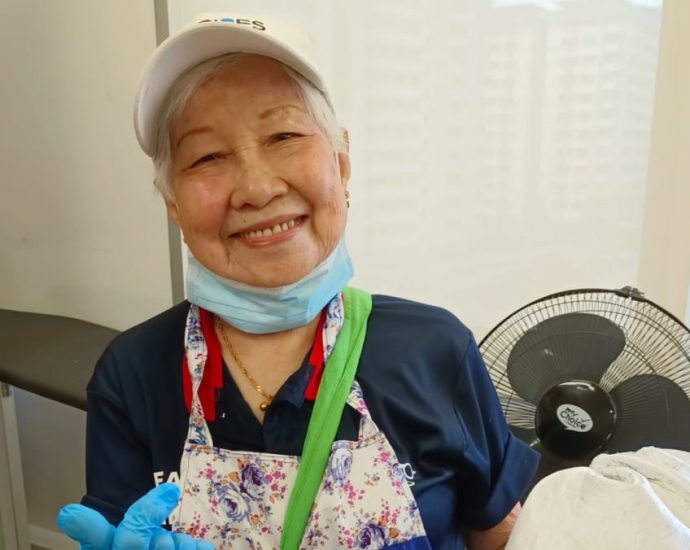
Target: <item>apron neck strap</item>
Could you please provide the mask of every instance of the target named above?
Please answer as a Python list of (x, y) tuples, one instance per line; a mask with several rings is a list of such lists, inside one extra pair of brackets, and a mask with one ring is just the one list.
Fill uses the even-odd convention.
[(345, 314), (343, 324), (336, 341), (335, 346), (327, 362), (311, 416), (295, 483), (289, 498), (281, 539), (280, 550), (296, 550), (301, 542), (314, 501), (318, 492), (347, 399), (354, 380), (366, 333), (367, 322), (372, 306), (371, 295), (361, 290), (348, 287), (343, 289)]

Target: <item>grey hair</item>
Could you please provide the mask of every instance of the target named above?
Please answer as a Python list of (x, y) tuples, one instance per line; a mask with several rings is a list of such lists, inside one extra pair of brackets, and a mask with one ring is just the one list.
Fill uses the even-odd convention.
[[(199, 86), (227, 68), (231, 67), (250, 55), (245, 53), (231, 53), (219, 57), (210, 59), (196, 66), (177, 79), (169, 91), (163, 104), (157, 121), (155, 147), (152, 155), (154, 167), (154, 185), (165, 199), (175, 200), (171, 184), (172, 164), (172, 152), (170, 136), (171, 127), (184, 110), (190, 97)], [(333, 109), (322, 92), (299, 73), (281, 63), (282, 67), (293, 82), (308, 111), (337, 154), (347, 152), (347, 146), (344, 130), (340, 127)]]

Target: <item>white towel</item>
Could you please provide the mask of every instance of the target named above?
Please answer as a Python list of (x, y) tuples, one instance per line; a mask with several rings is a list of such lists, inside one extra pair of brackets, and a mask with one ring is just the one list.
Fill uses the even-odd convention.
[(690, 550), (690, 453), (682, 451), (647, 447), (636, 452), (597, 455), (589, 467), (571, 468), (557, 472), (541, 480), (527, 498), (505, 550)]

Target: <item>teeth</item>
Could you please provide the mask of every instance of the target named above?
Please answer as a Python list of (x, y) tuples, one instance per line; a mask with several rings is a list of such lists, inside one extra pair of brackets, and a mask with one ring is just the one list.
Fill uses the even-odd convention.
[(295, 227), (300, 221), (296, 219), (292, 219), (287, 222), (284, 222), (280, 224), (277, 224), (271, 228), (267, 228), (262, 230), (258, 230), (240, 233), (239, 236), (243, 238), (247, 238), (251, 239), (270, 236), (290, 229)]

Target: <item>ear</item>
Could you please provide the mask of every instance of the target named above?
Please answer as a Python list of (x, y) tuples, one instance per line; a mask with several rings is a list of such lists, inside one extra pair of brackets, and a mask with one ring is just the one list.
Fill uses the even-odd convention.
[(176, 225), (180, 226), (179, 211), (177, 206), (174, 200), (168, 199), (164, 199), (167, 212), (170, 217)]
[(338, 163), (341, 180), (344, 188), (346, 188), (350, 178), (351, 172), (350, 158), (348, 153), (338, 153), (337, 157), (338, 159)]
[(347, 153), (349, 153), (350, 140), (349, 139), (349, 133), (347, 129), (346, 128), (342, 128), (343, 134), (343, 141), (345, 145)]
[(346, 187), (351, 175), (351, 167), (349, 155), (349, 134), (347, 129), (343, 129), (343, 140), (345, 144), (346, 148), (345, 152), (341, 152), (337, 154), (340, 173), (341, 180), (345, 189)]

